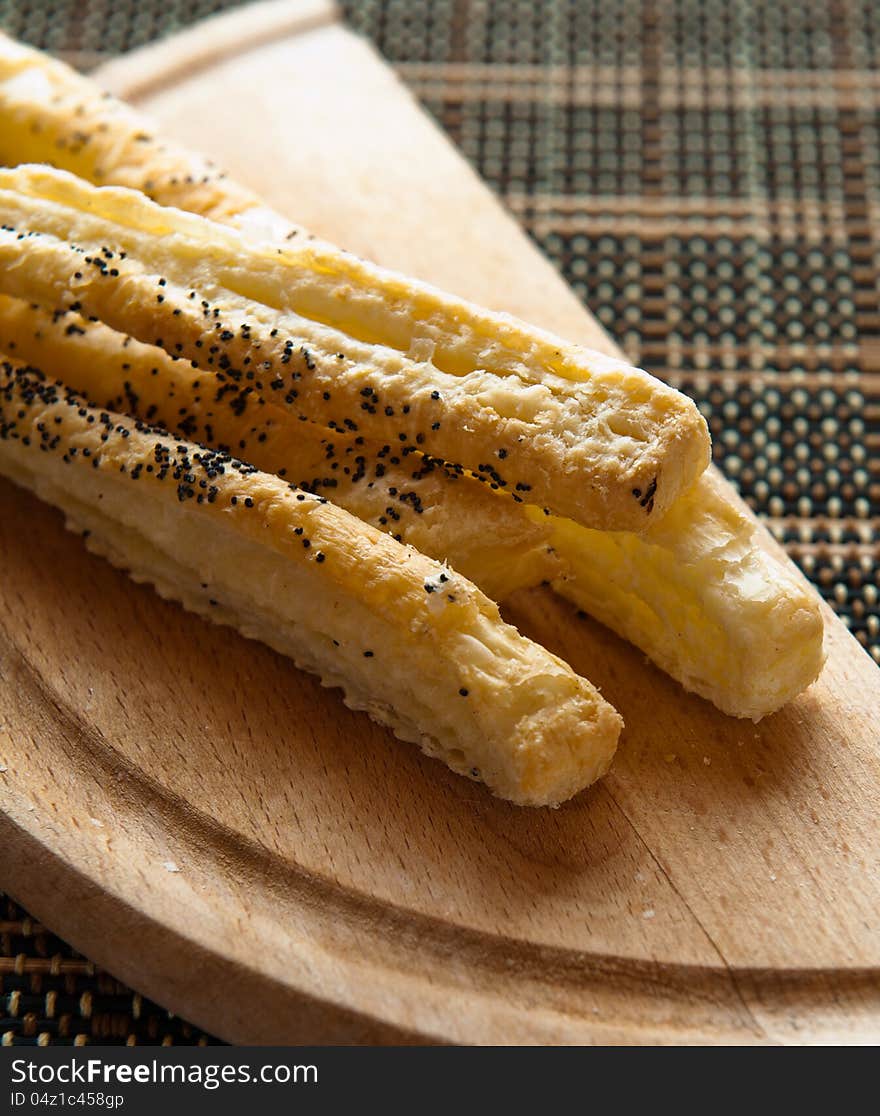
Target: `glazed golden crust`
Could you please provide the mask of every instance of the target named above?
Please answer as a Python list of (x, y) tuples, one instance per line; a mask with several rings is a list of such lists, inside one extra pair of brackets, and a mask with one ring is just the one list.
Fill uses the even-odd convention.
[(418, 453), (403, 455), (395, 445), (367, 440), (355, 433), (335, 433), (297, 420), (290, 410), (254, 393), (241, 404), (237, 396), (223, 393), (207, 375), (158, 348), (137, 342), (74, 312), (50, 314), (38, 307), (0, 295), (0, 349), (10, 352), (108, 410), (122, 412), (238, 456), (305, 489), (329, 497), (335, 504), (434, 558), (446, 561), (493, 599), (502, 600), (512, 592), (559, 576), (564, 571), (549, 542), (549, 520), (543, 516), (533, 523), (520, 502), (499, 496), (476, 478)]
[[(643, 530), (708, 464), (708, 437), (704, 420), (691, 402), (639, 370), (565, 343), (503, 315), (493, 314), (313, 242), (297, 246), (257, 245), (240, 234), (188, 214), (161, 208), (128, 190), (97, 189), (66, 174), (40, 167), (0, 172), (0, 219), (7, 228), (0, 238), (1, 282), (6, 293), (64, 308), (76, 303), (88, 314), (150, 343), (157, 340), (204, 368), (241, 382), (255, 369), (263, 371), (257, 382), (306, 420), (402, 444), (465, 467), (495, 485), (594, 527)], [(206, 328), (215, 332), (207, 353), (203, 350)]]
[(202, 615), (228, 623), (289, 655), (328, 684), (342, 687), (348, 701), (464, 774), (484, 780), (496, 794), (525, 805), (555, 804), (587, 785), (607, 770), (620, 731), (620, 718), (589, 683), (575, 675), (567, 665), (502, 622), (496, 606), (460, 574), (369, 527), (332, 504), (225, 454), (167, 435), (121, 415), (90, 406), (65, 386), (11, 360), (0, 362), (0, 470), (66, 511), (73, 526), (89, 530), (92, 547)]

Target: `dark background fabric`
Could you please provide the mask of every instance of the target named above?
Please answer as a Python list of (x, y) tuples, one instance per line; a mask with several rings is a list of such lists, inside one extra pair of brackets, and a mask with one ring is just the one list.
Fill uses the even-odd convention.
[[(712, 427), (715, 459), (876, 661), (880, 662), (878, 579), (880, 501), (880, 8), (871, 0), (550, 0), (342, 0), (350, 25), (371, 39), (631, 357), (696, 399)], [(4, 1042), (207, 1042), (208, 1037), (112, 980), (0, 895), (0, 1039)], [(0, 27), (85, 69), (229, 6), (236, 0), (0, 0)]]

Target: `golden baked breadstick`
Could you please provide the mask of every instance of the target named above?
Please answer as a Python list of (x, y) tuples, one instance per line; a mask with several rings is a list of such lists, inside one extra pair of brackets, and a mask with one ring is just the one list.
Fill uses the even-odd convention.
[(713, 702), (723, 713), (757, 720), (781, 708), (817, 679), (824, 661), (823, 623), (817, 594), (785, 563), (761, 545), (757, 524), (732, 503), (718, 477), (710, 471), (676, 501), (665, 517), (641, 535), (594, 531), (565, 520), (553, 519), (553, 545), (571, 572), (553, 582), (556, 590), (634, 644), (687, 689)]
[(65, 511), (70, 527), (88, 533), (87, 545), (192, 610), (267, 643), (345, 693), (346, 701), (463, 774), (483, 780), (496, 794), (522, 804), (544, 805), (562, 802), (605, 772), (615, 748), (621, 719), (592, 686), (554, 656), (503, 622), (495, 605), (458, 573), (368, 526), (332, 504), (225, 454), (164, 434), (124, 416), (85, 404), (81, 396), (16, 361), (0, 359), (0, 471)]
[(291, 411), (253, 393), (241, 406), (236, 395), (222, 392), (207, 374), (153, 346), (145, 345), (73, 313), (51, 314), (37, 307), (0, 294), (0, 350), (11, 352), (99, 405), (166, 428), (193, 440), (227, 450), (268, 472), (327, 497), (341, 507), (434, 558), (445, 560), (493, 599), (502, 600), (514, 591), (561, 575), (562, 565), (549, 544), (550, 521), (543, 515), (534, 523), (516, 501), (500, 497), (470, 475), (418, 454), (401, 455), (396, 445), (365, 440), (360, 434), (331, 432), (297, 420)]
[[(315, 243), (257, 245), (238, 232), (194, 216), (158, 206), (132, 191), (96, 187), (55, 169), (26, 167), (0, 172), (1, 280), (5, 293), (64, 308), (77, 303), (86, 314), (150, 343), (156, 341), (247, 390), (275, 391), (277, 400), (309, 421), (399, 443), (468, 468), (486, 481), (594, 527), (643, 530), (709, 463), (706, 423), (692, 402), (637, 369), (565, 343), (504, 315), (494, 314)], [(215, 331), (210, 344), (205, 342), (205, 328)]]
[[(171, 205), (269, 237), (304, 235), (302, 230), (266, 208), (258, 197), (231, 181), (205, 159), (156, 137), (150, 122), (56, 59), (24, 47), (0, 36), (0, 118), (7, 136), (0, 143), (0, 159), (12, 163), (43, 162), (66, 169), (94, 183), (123, 185), (139, 189), (163, 205)], [(460, 346), (470, 324), (458, 322), (456, 299), (449, 306), (439, 305), (442, 327)], [(640, 502), (650, 487), (652, 479), (638, 489)], [(475, 359), (474, 347), (465, 345), (464, 358)], [(436, 331), (426, 340), (437, 346)], [(375, 283), (376, 273), (366, 279)]]

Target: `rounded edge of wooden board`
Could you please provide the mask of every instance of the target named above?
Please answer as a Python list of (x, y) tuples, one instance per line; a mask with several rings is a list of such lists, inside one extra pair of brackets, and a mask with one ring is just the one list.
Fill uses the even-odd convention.
[[(0, 871), (3, 886), (46, 925), (61, 926), (74, 946), (143, 993), (231, 1042), (292, 1045), (317, 1043), (646, 1044), (875, 1041), (880, 1031), (880, 987), (875, 970), (773, 970), (655, 962), (530, 943), (412, 911), (299, 869), (292, 873), (265, 847), (234, 833), (199, 808), (130, 766), (118, 769), (118, 755), (108, 741), (56, 695), (39, 728), (39, 753), (48, 773), (48, 791), (32, 780), (4, 780), (8, 810), (0, 815), (0, 840), (6, 853)], [(3, 678), (25, 708), (46, 705), (43, 682), (23, 655), (4, 649)], [(89, 825), (90, 809), (113, 822), (102, 848), (93, 843)], [(50, 788), (69, 788), (59, 817)], [(70, 827), (64, 811), (74, 811), (81, 823)]]
[[(389, 1000), (397, 1010), (366, 1012), (354, 1005), (311, 993), (206, 945), (166, 919), (154, 918), (94, 882), (23, 829), (0, 814), (0, 840), (20, 868), (2, 882), (5, 890), (48, 926), (62, 922), (72, 945), (140, 992), (224, 1041), (242, 1045), (681, 1045), (874, 1044), (880, 1034), (880, 1002), (875, 971), (855, 970), (848, 972), (702, 969), (696, 966), (635, 966), (615, 957), (554, 957), (552, 950), (519, 959), (502, 949), (479, 975), (482, 996), (469, 991), (467, 1008), (460, 1000), (461, 987), (406, 979), (410, 974), (393, 968), (383, 975)], [(578, 988), (560, 983), (561, 974), (579, 975), (603, 1007), (577, 1011)], [(434, 1027), (425, 1019), (426, 991), (458, 1006)], [(755, 996), (780, 1027), (768, 1029), (754, 1018), (745, 1001)], [(384, 935), (363, 941), (364, 952), (388, 958), (391, 951)], [(840, 1024), (841, 990), (851, 1005), (846, 1026)], [(485, 950), (485, 943), (475, 943), (476, 954)], [(438, 960), (447, 944), (438, 941)], [(134, 940), (149, 948), (132, 950)]]

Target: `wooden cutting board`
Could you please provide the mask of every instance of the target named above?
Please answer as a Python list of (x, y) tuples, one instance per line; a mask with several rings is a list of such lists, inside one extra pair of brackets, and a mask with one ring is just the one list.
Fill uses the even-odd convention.
[[(0, 883), (40, 919), (122, 979), (213, 1033), (238, 1042), (811, 1042), (880, 1040), (880, 880), (876, 823), (880, 804), (880, 672), (827, 609), (829, 661), (820, 682), (790, 707), (756, 726), (726, 718), (652, 668), (639, 653), (543, 590), (520, 596), (508, 615), (601, 686), (628, 724), (612, 771), (602, 783), (557, 811), (515, 809), (400, 743), (271, 651), (182, 612), (87, 554), (54, 512), (3, 481), (0, 491)], [(368, 46), (341, 27), (331, 7), (317, 2), (265, 4), (224, 17), (105, 68), (104, 83), (154, 113), (168, 133), (215, 156), (280, 210), (348, 247), (611, 352), (613, 345)]]

